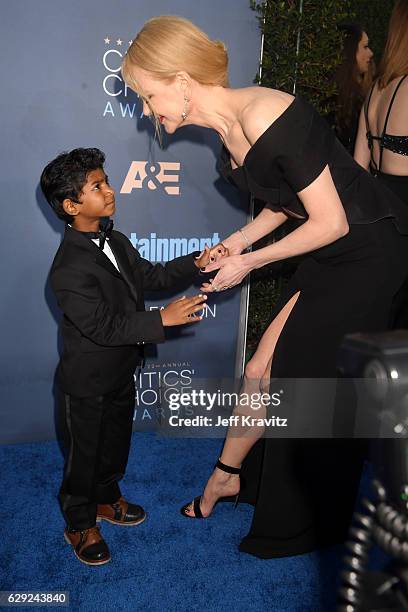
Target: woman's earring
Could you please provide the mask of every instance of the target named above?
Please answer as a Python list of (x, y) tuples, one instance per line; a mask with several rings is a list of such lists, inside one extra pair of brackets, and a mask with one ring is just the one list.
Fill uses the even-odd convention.
[(183, 112), (181, 113), (182, 121), (185, 121), (188, 115), (187, 109), (187, 105), (189, 101), (189, 100), (185, 95), (184, 97), (184, 103)]

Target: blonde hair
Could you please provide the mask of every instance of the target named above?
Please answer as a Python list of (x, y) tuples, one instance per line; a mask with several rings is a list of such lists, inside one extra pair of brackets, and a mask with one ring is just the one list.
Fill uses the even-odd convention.
[(397, 77), (408, 73), (408, 0), (397, 0), (390, 18), (388, 32), (388, 36), (384, 51), (378, 70), (378, 85), (380, 89), (385, 88), (391, 81)]
[(186, 72), (200, 84), (228, 87), (228, 57), (225, 45), (220, 41), (212, 40), (200, 29), (187, 19), (175, 16), (158, 16), (147, 21), (134, 39), (125, 56), (122, 65), (122, 74), (128, 85), (138, 93), (142, 93), (139, 85), (132, 75), (132, 67), (137, 66), (151, 74), (154, 78), (171, 81), (180, 70)]

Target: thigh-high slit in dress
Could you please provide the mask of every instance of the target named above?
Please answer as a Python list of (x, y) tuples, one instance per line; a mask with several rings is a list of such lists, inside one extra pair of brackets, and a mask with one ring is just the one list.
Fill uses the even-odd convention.
[[(396, 196), (357, 164), (338, 141), (324, 120), (301, 97), (296, 97), (287, 109), (260, 137), (250, 149), (241, 167), (232, 170), (227, 150), (223, 149), (219, 170), (228, 180), (262, 200), (274, 211), (283, 211), (306, 220), (307, 214), (297, 194), (315, 180), (327, 164), (345, 210), (350, 229), (346, 236), (307, 255), (297, 269), (270, 316), (272, 320), (294, 294), (300, 294), (280, 334), (273, 354), (271, 378), (336, 378), (336, 356), (343, 337), (348, 333), (387, 330), (392, 299), (408, 275), (408, 209)], [(321, 547), (342, 542), (347, 534), (359, 485), (365, 445), (358, 440), (338, 439), (318, 439), (264, 438), (255, 444), (243, 463), (241, 500), (255, 505), (251, 529), (240, 545), (240, 550), (264, 558), (280, 557), (305, 553)]]

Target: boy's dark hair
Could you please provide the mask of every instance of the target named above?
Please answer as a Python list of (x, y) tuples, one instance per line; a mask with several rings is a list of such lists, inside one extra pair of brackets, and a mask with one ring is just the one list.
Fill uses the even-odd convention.
[(40, 185), (46, 199), (58, 217), (67, 222), (71, 222), (74, 218), (65, 212), (62, 205), (63, 201), (68, 198), (75, 202), (78, 202), (81, 191), (87, 179), (87, 175), (92, 171), (103, 167), (105, 160), (105, 156), (103, 152), (96, 148), (78, 148), (68, 152), (63, 152), (46, 166), (41, 174)]

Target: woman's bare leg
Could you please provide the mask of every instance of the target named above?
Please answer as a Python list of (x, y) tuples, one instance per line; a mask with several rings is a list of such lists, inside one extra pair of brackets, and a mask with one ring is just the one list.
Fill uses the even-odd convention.
[[(271, 368), (275, 347), (281, 332), (300, 294), (298, 291), (285, 305), (268, 327), (261, 339), (254, 355), (246, 366), (243, 386), (240, 392), (241, 396), (245, 393), (250, 396), (255, 393), (268, 392)], [(232, 467), (240, 467), (244, 459), (253, 446), (264, 433), (264, 427), (242, 428), (237, 427), (229, 428), (220, 459), (222, 463)], [(239, 475), (226, 473), (218, 468), (215, 468), (206, 486), (200, 502), (200, 508), (204, 517), (208, 516), (211, 512), (215, 503), (220, 497), (236, 495), (239, 491), (240, 487)], [(250, 414), (254, 417), (254, 412), (251, 406), (243, 406), (238, 403), (234, 410), (234, 414)], [(264, 406), (256, 412), (256, 418), (263, 418), (266, 411)], [(194, 516), (193, 504), (189, 504), (185, 511), (189, 515)]]

